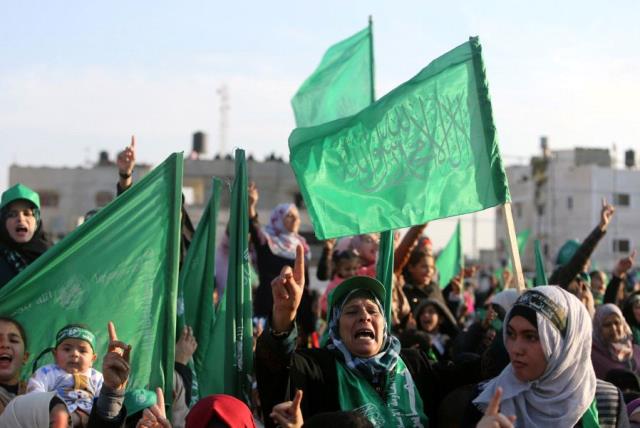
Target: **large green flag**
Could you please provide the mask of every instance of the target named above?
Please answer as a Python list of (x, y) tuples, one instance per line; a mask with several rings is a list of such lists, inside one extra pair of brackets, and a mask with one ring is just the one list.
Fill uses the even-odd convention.
[(540, 241), (535, 239), (535, 261), (536, 269), (535, 286), (543, 285), (547, 285), (548, 283), (544, 265), (544, 259), (541, 252), (540, 245)]
[(93, 365), (98, 371), (109, 340), (107, 323), (113, 320), (120, 340), (132, 344), (130, 389), (163, 386), (167, 397), (171, 397), (174, 359), (176, 308), (180, 238), (180, 222), (183, 154), (173, 154), (163, 163), (49, 250), (0, 290), (0, 314), (14, 317), (24, 325), (28, 336), (30, 359), (25, 366), (24, 375), (29, 376), (33, 359), (43, 350), (55, 344), (55, 332), (68, 323), (85, 323), (95, 333), (98, 359)]
[(370, 26), (354, 35), (330, 47), (317, 68), (306, 80), (299, 89), (291, 101), (298, 127), (307, 127), (314, 126), (340, 118), (353, 115), (369, 105), (371, 101), (371, 89), (373, 80), (372, 71), (371, 35)]
[(210, 351), (207, 361), (213, 366), (211, 384), (212, 392), (233, 395), (249, 404), (250, 397), (251, 375), (253, 367), (252, 342), (253, 338), (251, 284), (248, 245), (248, 186), (245, 151), (236, 149), (235, 158), (235, 176), (231, 195), (229, 229), (229, 259), (227, 284), (218, 306)]
[(192, 327), (198, 346), (193, 357), (193, 362), (200, 396), (213, 395), (215, 382), (214, 377), (216, 372), (206, 357), (212, 354), (212, 339), (215, 317), (213, 299), (213, 294), (215, 287), (216, 229), (223, 183), (221, 179), (214, 178), (212, 182), (212, 194), (195, 232), (183, 265), (180, 275), (179, 288), (181, 296), (183, 314), (178, 319), (178, 332), (181, 332), (182, 321)]
[(475, 37), (432, 62), (416, 76), (357, 114), (315, 127), (295, 129), (289, 138), (291, 164), (302, 192), (317, 236), (321, 239), (394, 229), (422, 223), (435, 219), (468, 213), (498, 205), (510, 200), (507, 181), (499, 153), (479, 41)]
[(439, 274), (439, 279), (440, 287), (442, 288), (446, 287), (453, 277), (457, 275), (464, 266), (464, 260), (462, 247), (461, 228), (460, 221), (458, 221), (456, 228), (449, 241), (439, 255), (436, 261), (436, 268)]

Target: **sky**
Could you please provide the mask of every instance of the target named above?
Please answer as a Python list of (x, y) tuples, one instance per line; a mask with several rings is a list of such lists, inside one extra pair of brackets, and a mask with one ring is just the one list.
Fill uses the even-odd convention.
[(549, 1), (527, 2), (501, 1), (405, 1), (359, 0), (218, 2), (214, 1), (129, 1), (91, 2), (74, 0), (17, 2), (2, 0), (0, 23), (0, 189), (7, 186), (9, 165), (79, 166), (93, 163), (102, 149), (114, 156), (136, 134), (139, 161), (157, 164), (174, 151), (189, 151), (194, 130), (207, 132), (211, 157), (220, 147), (220, 86), (228, 87), (229, 103), (226, 152), (240, 146), (259, 159), (272, 152), (288, 158), (287, 137), (295, 125), (289, 101), (330, 45), (366, 27), (368, 16), (373, 15), (376, 88), (379, 97), (413, 76), (435, 58), (476, 35), (480, 36), (502, 156), (506, 164), (527, 163), (530, 156), (539, 152), (539, 136), (547, 135), (552, 149), (617, 146), (620, 158), (624, 149), (640, 149), (640, 122), (637, 118), (640, 95), (640, 58), (638, 54), (640, 1)]

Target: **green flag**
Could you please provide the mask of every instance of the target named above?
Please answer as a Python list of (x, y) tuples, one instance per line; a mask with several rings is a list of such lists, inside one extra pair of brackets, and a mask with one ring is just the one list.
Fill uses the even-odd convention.
[(108, 321), (114, 322), (119, 339), (131, 345), (131, 376), (127, 388), (139, 388), (163, 386), (167, 397), (172, 397), (179, 249), (183, 154), (173, 154), (167, 160), (54, 246), (0, 290), (0, 314), (14, 317), (23, 324), (28, 334), (30, 359), (25, 366), (24, 375), (29, 375), (33, 359), (43, 350), (55, 344), (55, 332), (68, 323), (86, 323), (96, 336), (98, 361), (93, 364), (96, 369), (101, 370), (101, 360), (106, 351), (109, 338), (107, 328)]
[(253, 338), (251, 286), (248, 246), (248, 186), (245, 151), (236, 149), (235, 160), (235, 177), (232, 189), (230, 205), (229, 236), (229, 257), (227, 285), (218, 306), (208, 362), (212, 367), (212, 392), (233, 395), (249, 404), (251, 381), (250, 377), (253, 367), (252, 342)]
[(178, 334), (183, 322), (192, 327), (198, 346), (193, 356), (193, 361), (198, 387), (198, 394), (203, 397), (214, 393), (213, 386), (215, 384), (213, 367), (206, 358), (212, 351), (211, 344), (215, 317), (213, 299), (213, 294), (215, 287), (216, 229), (223, 183), (221, 179), (214, 178), (212, 182), (212, 194), (195, 232), (184, 262), (180, 275), (179, 287), (183, 309), (182, 316), (178, 318)]
[(517, 236), (516, 237), (519, 252), (521, 259), (524, 255), (524, 252), (526, 248), (526, 246), (528, 242), (531, 231), (530, 229), (526, 229), (515, 235)]
[(389, 325), (391, 325), (392, 289), (393, 287), (394, 251), (394, 242), (393, 231), (385, 231), (381, 233), (376, 270), (377, 279), (385, 286), (385, 300), (384, 304), (385, 312), (385, 316)]
[(370, 26), (354, 35), (330, 47), (317, 68), (305, 81), (291, 100), (297, 127), (307, 127), (314, 126), (352, 115), (371, 104), (371, 90), (373, 79), (372, 70), (371, 33)]
[(543, 285), (547, 285), (548, 282), (544, 266), (544, 259), (541, 252), (540, 245), (540, 241), (535, 239), (535, 257), (536, 271), (535, 284), (536, 286)]
[(305, 200), (317, 237), (321, 239), (387, 230), (425, 223), (430, 220), (477, 211), (510, 201), (507, 180), (499, 153), (480, 48), (476, 37), (434, 61), (411, 80), (400, 86), (356, 115), (311, 128), (296, 128), (289, 137), (291, 164)]
[(457, 275), (464, 266), (464, 260), (462, 247), (461, 230), (460, 220), (458, 222), (456, 228), (447, 245), (443, 248), (436, 261), (436, 268), (439, 273), (439, 279), (440, 287), (442, 288), (446, 287), (453, 277)]

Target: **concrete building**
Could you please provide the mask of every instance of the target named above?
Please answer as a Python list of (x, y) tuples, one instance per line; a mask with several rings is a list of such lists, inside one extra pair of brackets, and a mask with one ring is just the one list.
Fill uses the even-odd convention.
[[(70, 168), (64, 167), (42, 167), (11, 165), (9, 169), (9, 186), (21, 183), (37, 191), (41, 201), (41, 212), (46, 231), (50, 233), (54, 240), (58, 240), (74, 229), (82, 221), (85, 214), (91, 210), (105, 206), (115, 198), (117, 191), (118, 171), (115, 163), (110, 160), (106, 152), (102, 152), (98, 161), (95, 165), (89, 168), (81, 167)], [(140, 164), (135, 167), (133, 175), (134, 180), (138, 180), (152, 169), (149, 165)]]
[[(512, 197), (514, 221), (518, 232), (527, 229), (531, 230), (530, 241), (521, 257), (525, 270), (533, 271), (535, 267), (534, 254), (534, 239), (540, 239), (548, 276), (554, 268), (558, 249), (569, 239), (584, 240), (599, 222), (603, 197), (617, 208), (607, 233), (593, 253), (592, 260), (596, 268), (611, 271), (618, 259), (628, 254), (640, 241), (640, 171), (631, 166), (626, 169), (616, 168), (607, 149), (591, 149), (577, 148), (570, 150), (549, 151), (546, 147), (546, 139), (543, 139), (543, 156), (531, 158), (531, 165), (506, 167)], [(502, 214), (499, 210), (496, 214), (496, 242), (498, 254), (506, 254), (507, 245), (506, 234)]]

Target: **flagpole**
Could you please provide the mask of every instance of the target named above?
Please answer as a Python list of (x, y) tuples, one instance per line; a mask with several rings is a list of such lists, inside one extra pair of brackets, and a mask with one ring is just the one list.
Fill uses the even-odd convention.
[(374, 62), (373, 39), (373, 26), (372, 15), (369, 15), (368, 19), (369, 33), (370, 55), (370, 76), (371, 88), (370, 86), (371, 92), (371, 103), (375, 102), (375, 85)]
[(513, 264), (516, 288), (520, 294), (525, 290), (524, 276), (523, 275), (520, 257), (515, 230), (515, 229), (510, 202), (506, 202), (502, 207), (507, 233), (510, 254)]

